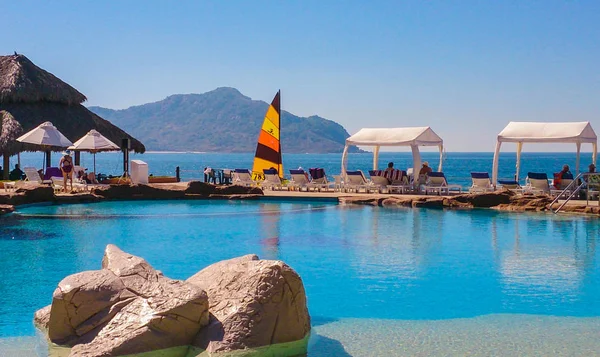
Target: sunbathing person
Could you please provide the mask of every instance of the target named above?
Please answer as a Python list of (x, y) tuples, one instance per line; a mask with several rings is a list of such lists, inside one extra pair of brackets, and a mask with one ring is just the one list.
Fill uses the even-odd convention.
[(422, 167), (419, 172), (419, 175), (428, 175), (432, 170), (429, 166), (428, 162), (426, 160), (424, 163), (423, 161)]

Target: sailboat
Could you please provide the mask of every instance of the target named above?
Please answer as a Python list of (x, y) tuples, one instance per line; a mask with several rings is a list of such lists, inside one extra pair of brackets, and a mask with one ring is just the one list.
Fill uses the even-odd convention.
[(263, 169), (276, 169), (280, 178), (283, 178), (283, 170), (280, 139), (280, 91), (278, 91), (267, 110), (259, 136), (252, 171), (252, 176), (253, 180), (264, 180), (264, 174)]

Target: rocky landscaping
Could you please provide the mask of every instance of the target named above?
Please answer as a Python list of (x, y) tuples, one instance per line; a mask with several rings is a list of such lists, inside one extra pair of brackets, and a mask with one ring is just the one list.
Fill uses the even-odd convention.
[(173, 357), (209, 355), (256, 349), (275, 349), (269, 352), (279, 356), (294, 356), (306, 353), (310, 321), (302, 280), (294, 270), (281, 261), (261, 260), (254, 254), (215, 263), (205, 268), (185, 281), (171, 279), (154, 269), (143, 259), (124, 252), (114, 245), (107, 245), (100, 270), (83, 272), (68, 276), (60, 282), (52, 297), (52, 304), (36, 312), (34, 318), (35, 325), (46, 334), (51, 343), (71, 348), (69, 356), (87, 357), (118, 356), (161, 351)]
[[(550, 208), (553, 199), (547, 195), (518, 195), (511, 191), (507, 190), (500, 190), (495, 192), (471, 194), (465, 194), (447, 197), (439, 196), (385, 196), (361, 195), (340, 197), (340, 203), (345, 204), (359, 204), (389, 207), (397, 206), (418, 208), (419, 207), (458, 209), (489, 208), (498, 210), (524, 212), (526, 211), (541, 212), (549, 212), (553, 209), (557, 209), (560, 204), (556, 203)], [(579, 205), (571, 201), (570, 204), (564, 206), (561, 211), (567, 213), (580, 213), (585, 214), (600, 215), (600, 207), (596, 206), (587, 206), (584, 204)]]

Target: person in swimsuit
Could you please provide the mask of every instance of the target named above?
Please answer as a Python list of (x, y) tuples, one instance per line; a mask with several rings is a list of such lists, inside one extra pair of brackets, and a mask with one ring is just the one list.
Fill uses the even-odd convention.
[(64, 152), (64, 156), (60, 159), (59, 166), (62, 172), (64, 180), (63, 188), (64, 192), (67, 192), (67, 180), (69, 177), (71, 185), (71, 190), (73, 190), (73, 164), (72, 159), (70, 155), (70, 151), (68, 150)]

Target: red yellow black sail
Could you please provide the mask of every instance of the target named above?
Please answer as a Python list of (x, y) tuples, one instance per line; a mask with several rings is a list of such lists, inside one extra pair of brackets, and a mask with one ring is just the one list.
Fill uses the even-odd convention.
[(264, 179), (263, 169), (268, 169), (275, 168), (282, 179), (283, 177), (283, 171), (280, 138), (280, 91), (278, 91), (271, 103), (266, 113), (260, 133), (259, 132), (258, 142), (253, 165), (252, 174), (254, 180), (260, 180)]

